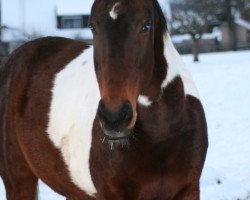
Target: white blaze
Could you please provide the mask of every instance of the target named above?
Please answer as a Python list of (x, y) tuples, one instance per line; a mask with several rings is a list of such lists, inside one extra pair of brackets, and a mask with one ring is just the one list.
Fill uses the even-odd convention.
[(96, 189), (93, 183), (90, 172), (89, 163), (90, 151), (92, 139), (92, 134), (93, 122), (95, 118), (100, 97), (99, 89), (94, 69), (93, 56), (93, 48), (91, 47), (85, 51), (72, 61), (62, 70), (56, 75), (52, 92), (52, 99), (49, 116), (49, 120), (47, 132), (54, 145), (61, 151), (64, 161), (68, 167), (69, 173), (73, 183), (88, 194), (92, 196), (96, 193)]
[(110, 17), (114, 20), (116, 20), (118, 16), (118, 10), (117, 9), (120, 4), (119, 2), (116, 2), (109, 13)]

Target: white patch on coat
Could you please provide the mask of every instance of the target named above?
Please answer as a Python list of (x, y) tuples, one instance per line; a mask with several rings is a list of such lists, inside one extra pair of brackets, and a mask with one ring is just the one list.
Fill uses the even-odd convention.
[(94, 69), (93, 56), (93, 49), (91, 46), (73, 60), (62, 70), (56, 75), (54, 82), (54, 86), (52, 90), (52, 99), (49, 116), (49, 120), (47, 132), (52, 142), (61, 152), (64, 160), (67, 166), (73, 183), (89, 195), (94, 196), (96, 192), (96, 190), (91, 177), (89, 165), (90, 151), (92, 139), (92, 132), (93, 124), (96, 114), (100, 97), (100, 93)]
[(175, 48), (173, 44), (170, 36), (168, 32), (164, 37), (164, 53), (166, 60), (168, 64), (168, 68), (167, 75), (161, 86), (163, 88), (164, 88), (179, 75), (183, 81), (185, 93), (187, 95), (191, 95), (199, 99), (199, 96), (198, 91), (192, 79), (192, 77), (189, 71), (183, 61), (181, 57)]
[(152, 102), (152, 101), (149, 100), (149, 97), (143, 95), (139, 95), (138, 101), (140, 105), (148, 107), (151, 106)]
[(118, 10), (117, 9), (120, 4), (119, 2), (116, 2), (109, 13), (110, 17), (114, 20), (116, 20), (118, 17)]

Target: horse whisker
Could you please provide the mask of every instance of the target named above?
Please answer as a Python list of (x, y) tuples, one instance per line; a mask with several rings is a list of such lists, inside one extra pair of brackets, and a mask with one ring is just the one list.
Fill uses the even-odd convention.
[(115, 142), (111, 141), (110, 140), (111, 150), (113, 150), (114, 144), (114, 143)]

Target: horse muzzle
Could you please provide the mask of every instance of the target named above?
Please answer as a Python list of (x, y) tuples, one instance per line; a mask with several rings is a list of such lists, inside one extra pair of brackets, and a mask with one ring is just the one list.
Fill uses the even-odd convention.
[(133, 124), (133, 110), (131, 105), (129, 101), (126, 101), (119, 106), (115, 109), (109, 109), (105, 104), (103, 100), (102, 99), (99, 103), (98, 111), (97, 112), (103, 131), (103, 132), (107, 139), (112, 140), (117, 140), (124, 139), (129, 137), (131, 133), (131, 124)]

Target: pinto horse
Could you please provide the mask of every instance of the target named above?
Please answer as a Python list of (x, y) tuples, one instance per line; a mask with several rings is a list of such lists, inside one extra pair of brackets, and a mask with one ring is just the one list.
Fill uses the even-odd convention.
[(165, 19), (160, 6), (156, 0), (95, 0), (91, 13), (90, 26), (93, 33), (93, 46), (89, 46), (82, 42), (56, 37), (41, 38), (25, 44), (10, 55), (0, 67), (0, 174), (4, 183), (8, 200), (34, 200), (37, 196), (37, 183), (39, 178), (57, 192), (71, 200), (199, 200), (199, 181), (205, 158), (208, 142), (205, 115), (196, 89), (190, 75), (173, 45), (167, 31)]

